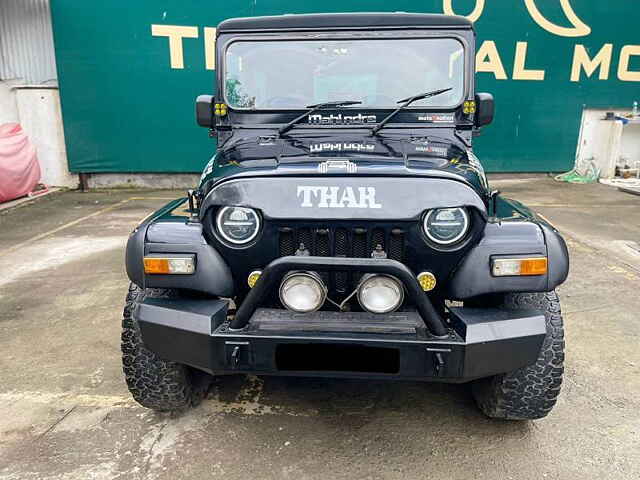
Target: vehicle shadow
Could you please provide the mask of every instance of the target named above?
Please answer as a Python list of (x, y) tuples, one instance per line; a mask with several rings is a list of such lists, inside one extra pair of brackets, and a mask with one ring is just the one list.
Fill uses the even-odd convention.
[(240, 376), (216, 377), (205, 403), (214, 399), (221, 405), (236, 406), (229, 411), (243, 412), (242, 405), (250, 405), (253, 411), (257, 409), (266, 412), (298, 417), (309, 417), (356, 428), (371, 422), (406, 418), (417, 421), (424, 427), (431, 425), (438, 430), (446, 426), (466, 426), (473, 430), (478, 427), (482, 432), (488, 427), (498, 433), (526, 434), (530, 427), (530, 422), (512, 422), (489, 419), (480, 412), (474, 402), (469, 384), (447, 384), (443, 383), (306, 377)]

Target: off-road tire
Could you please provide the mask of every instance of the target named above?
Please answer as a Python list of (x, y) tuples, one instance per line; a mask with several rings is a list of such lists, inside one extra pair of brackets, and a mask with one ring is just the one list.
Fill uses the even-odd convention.
[(209, 377), (205, 372), (201, 372), (184, 365), (162, 359), (145, 347), (142, 341), (139, 325), (132, 315), (134, 307), (146, 297), (167, 298), (180, 296), (179, 291), (168, 289), (149, 289), (143, 290), (132, 283), (129, 288), (123, 314), (121, 345), (122, 352), (123, 370), (128, 388), (135, 400), (144, 407), (163, 412), (181, 410), (199, 404), (206, 392), (209, 382)]
[(492, 418), (515, 420), (531, 420), (545, 417), (554, 407), (561, 388), (564, 366), (564, 333), (559, 298), (553, 290), (547, 293), (512, 293), (501, 296), (501, 307), (513, 309), (536, 309), (545, 312), (547, 333), (538, 358), (534, 364), (503, 374), (475, 381), (472, 385), (472, 390), (476, 403), (483, 413)]

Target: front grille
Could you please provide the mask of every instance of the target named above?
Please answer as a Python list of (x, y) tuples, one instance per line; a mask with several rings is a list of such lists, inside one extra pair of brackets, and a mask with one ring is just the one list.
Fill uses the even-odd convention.
[[(388, 228), (376, 227), (372, 228), (356, 227), (351, 228), (347, 227), (328, 228), (322, 227), (292, 227), (287, 226), (279, 228), (279, 256), (295, 255), (301, 248), (313, 256), (324, 256), (358, 258), (369, 258), (378, 245), (387, 253), (387, 258), (403, 262), (405, 253), (405, 230), (398, 228)], [(338, 295), (352, 292), (361, 276), (360, 272), (332, 272), (331, 274), (320, 272), (330, 291)]]

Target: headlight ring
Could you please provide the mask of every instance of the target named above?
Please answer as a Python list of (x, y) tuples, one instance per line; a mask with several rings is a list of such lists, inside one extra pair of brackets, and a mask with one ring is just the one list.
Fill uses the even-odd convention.
[(469, 220), (469, 215), (465, 208), (460, 207), (454, 208), (441, 208), (428, 211), (423, 220), (423, 230), (428, 239), (438, 245), (449, 246), (457, 243), (465, 237), (469, 230), (470, 221)]
[(261, 225), (261, 220), (259, 214), (253, 209), (245, 207), (233, 206), (224, 206), (218, 211), (216, 217), (216, 231), (225, 241), (235, 245), (241, 245), (249, 243), (258, 235)]

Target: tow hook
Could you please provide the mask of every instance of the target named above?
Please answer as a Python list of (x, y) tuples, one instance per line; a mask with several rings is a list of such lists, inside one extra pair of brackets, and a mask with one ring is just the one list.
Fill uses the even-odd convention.
[(235, 346), (233, 350), (231, 355), (232, 363), (233, 368), (236, 368), (238, 366), (239, 362), (240, 346)]
[(437, 374), (439, 374), (441, 369), (444, 367), (445, 363), (441, 352), (436, 352), (434, 356), (435, 356), (435, 370)]
[(243, 367), (248, 367), (250, 364), (250, 347), (249, 342), (236, 342), (233, 341), (229, 342), (225, 342), (226, 358), (227, 365), (229, 365), (233, 370)]
[(432, 358), (433, 371), (436, 376), (442, 376), (446, 364), (445, 359), (445, 354), (448, 354), (452, 351), (448, 349), (432, 348), (427, 348), (427, 351), (432, 353)]

